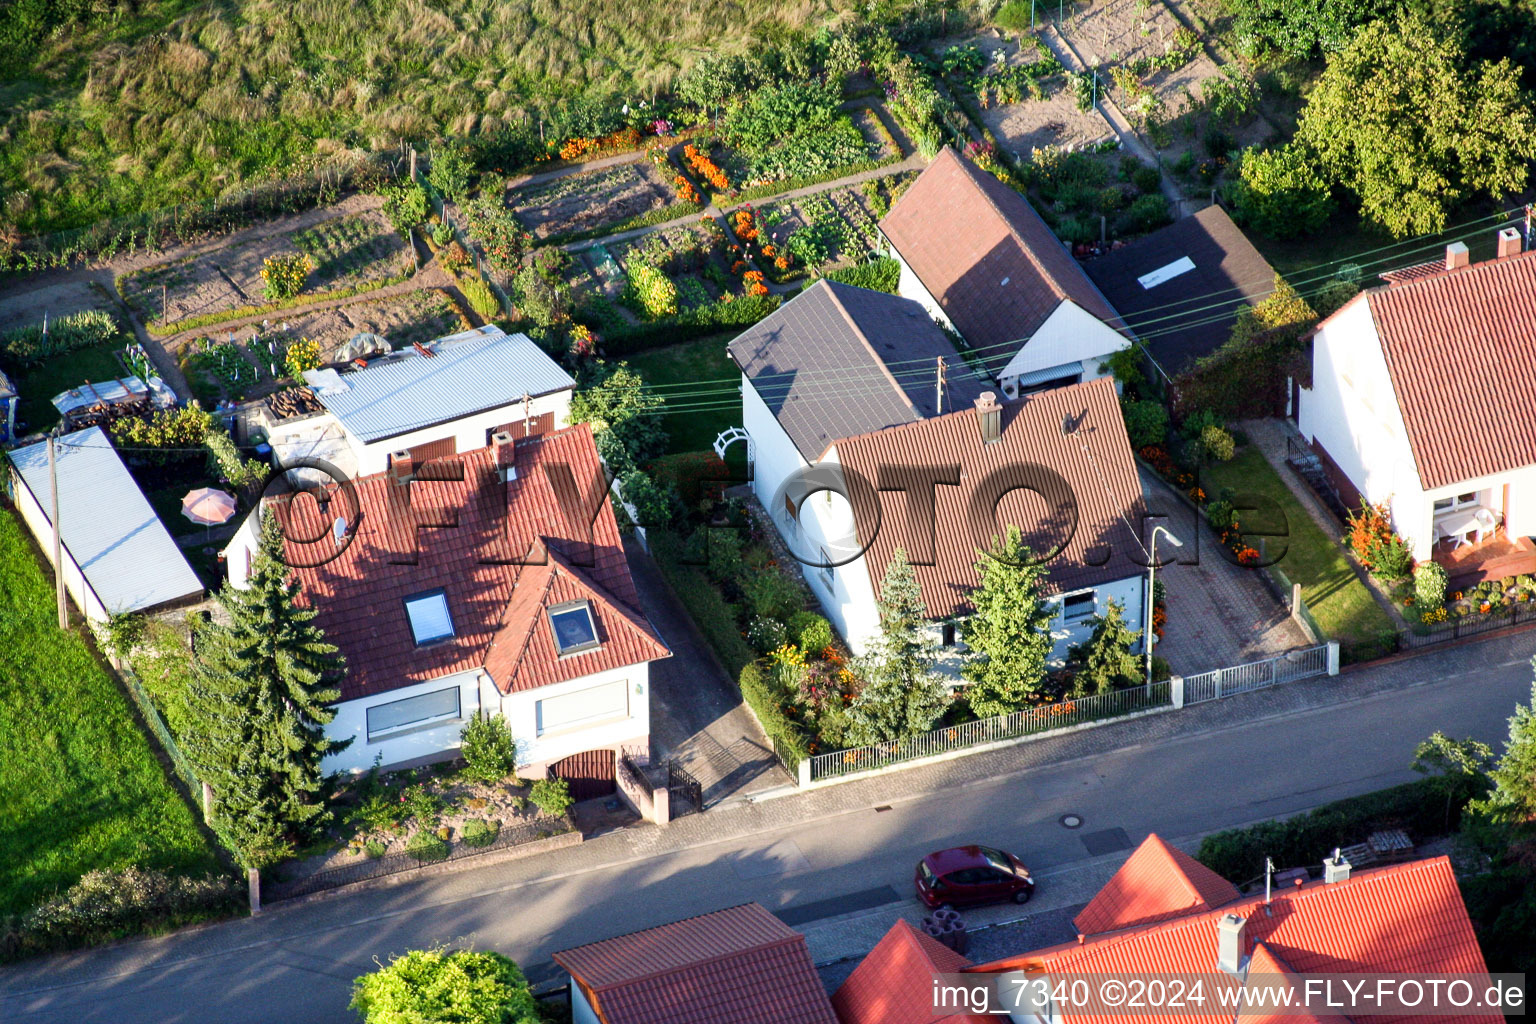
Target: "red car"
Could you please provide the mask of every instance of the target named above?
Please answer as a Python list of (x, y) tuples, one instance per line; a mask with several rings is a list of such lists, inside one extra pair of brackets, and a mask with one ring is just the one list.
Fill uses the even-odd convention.
[(929, 907), (973, 905), (1011, 900), (1020, 904), (1026, 903), (1032, 895), (1035, 884), (1026, 868), (1016, 857), (996, 848), (972, 845), (930, 853), (918, 864), (915, 874), (915, 886), (918, 899)]

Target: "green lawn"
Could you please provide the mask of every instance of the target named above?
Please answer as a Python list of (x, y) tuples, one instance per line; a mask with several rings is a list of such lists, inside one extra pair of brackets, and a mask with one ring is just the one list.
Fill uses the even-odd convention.
[[(1230, 488), (1240, 497), (1249, 493), (1269, 498), (1278, 504), (1281, 518), (1256, 512), (1239, 513), (1239, 518), (1246, 528), (1272, 533), (1284, 530), (1287, 537), (1272, 536), (1266, 539), (1266, 550), (1273, 555), (1282, 544), (1286, 548), (1276, 564), (1292, 581), (1302, 586), (1304, 599), (1318, 625), (1333, 640), (1375, 641), (1384, 630), (1391, 630), (1394, 624), (1356, 575), (1338, 543), (1321, 529), (1259, 451), (1249, 446), (1228, 463), (1215, 463), (1204, 471), (1203, 487), (1214, 500), (1224, 488)], [(1258, 539), (1250, 536), (1249, 541), (1257, 547)]]
[(94, 383), (119, 379), (126, 374), (115, 354), (125, 343), (119, 341), (78, 350), (50, 359), (35, 367), (14, 373), (13, 380), (20, 393), (17, 414), (18, 421), (25, 424), (25, 433), (50, 430), (60, 417), (51, 403), (52, 398), (66, 390), (88, 382)]
[(130, 711), (127, 697), (78, 635), (57, 630), (52, 579), (40, 569), (23, 528), (14, 514), (0, 511), (0, 793), (0, 914), (18, 912), (72, 883), (87, 871), (136, 865), (156, 869), (202, 872), (217, 869), (215, 856), (197, 828), (192, 808), (173, 787)]
[(670, 436), (669, 453), (710, 450), (720, 432), (741, 422), (741, 403), (739, 393), (740, 372), (726, 353), (726, 346), (739, 332), (712, 335), (689, 342), (649, 350), (624, 357), (650, 385), (657, 386), (670, 404), (681, 407), (675, 412), (664, 411), (663, 423)]

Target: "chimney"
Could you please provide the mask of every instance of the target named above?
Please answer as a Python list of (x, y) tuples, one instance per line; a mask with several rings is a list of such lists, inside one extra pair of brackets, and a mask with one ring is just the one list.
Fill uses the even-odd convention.
[(1446, 255), (1445, 270), (1453, 270), (1469, 266), (1470, 260), (1468, 248), (1464, 242), (1459, 241), (1448, 244), (1446, 248)]
[(1229, 974), (1241, 974), (1246, 958), (1244, 950), (1245, 942), (1245, 918), (1229, 913), (1223, 915), (1217, 923), (1218, 937), (1218, 969)]
[(1323, 864), (1325, 884), (1335, 884), (1345, 882), (1350, 878), (1351, 864), (1343, 857), (1339, 848), (1335, 848), (1332, 857), (1325, 860)]
[(1501, 259), (1521, 253), (1523, 248), (1521, 233), (1517, 227), (1506, 227), (1499, 231), (1497, 237), (1497, 258)]
[(982, 443), (986, 446), (1000, 441), (1001, 425), (1001, 407), (994, 392), (985, 391), (975, 401), (975, 407)]
[(504, 482), (516, 478), (515, 461), (515, 452), (516, 446), (514, 436), (508, 430), (500, 430), (493, 434), (491, 440), (496, 459), (496, 463)]
[(389, 462), (389, 471), (392, 482), (397, 485), (404, 485), (412, 478), (414, 469), (412, 454), (407, 450), (401, 450), (391, 454)]

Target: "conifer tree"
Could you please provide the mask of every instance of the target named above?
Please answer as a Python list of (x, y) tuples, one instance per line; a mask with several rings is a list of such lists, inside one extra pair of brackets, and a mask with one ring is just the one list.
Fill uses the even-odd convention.
[[(1536, 685), (1533, 685), (1531, 703), (1517, 705), (1513, 716), (1508, 720), (1509, 732), (1503, 754), (1489, 773), (1494, 788), (1481, 807), (1492, 820), (1501, 824), (1536, 828)], [(1536, 658), (1532, 658), (1532, 667), (1536, 670)]]
[(979, 553), (975, 565), (981, 581), (971, 597), (976, 612), (961, 623), (961, 634), (972, 653), (961, 672), (970, 685), (964, 697), (980, 718), (1013, 713), (1042, 692), (1047, 657), (1054, 646), (1049, 627), (1055, 611), (1044, 599), (1045, 566), (1034, 559), (1017, 526), (1010, 525), (1002, 538), (994, 537), (991, 550)]
[(344, 662), (313, 621), (316, 611), (294, 603), (300, 587), (282, 560), (282, 536), (276, 520), (269, 512), (262, 518), (258, 550), (246, 589), (225, 585), (216, 598), (228, 622), (204, 621), (194, 632), (194, 656), (189, 705), (193, 719), (185, 745), (188, 758), (215, 793), (214, 828), (246, 868), (259, 868), (283, 857), (293, 846), (315, 835), (326, 821), (320, 764), (323, 755), (343, 749), (350, 740), (338, 743), (325, 738), (324, 726), (334, 719)]
[(897, 548), (883, 577), (878, 601), (881, 629), (867, 656), (859, 661), (856, 672), (863, 680), (863, 688), (849, 709), (849, 737), (856, 745), (866, 745), (910, 737), (929, 730), (943, 713), (949, 699), (941, 682), (933, 669), (933, 657), (925, 606), (916, 576), (903, 549)]
[(1092, 618), (1093, 631), (1088, 639), (1070, 648), (1067, 665), (1074, 671), (1072, 692), (1075, 697), (1092, 696), (1138, 685), (1144, 682), (1140, 658), (1130, 650), (1141, 633), (1126, 626), (1121, 603), (1110, 600), (1103, 614)]

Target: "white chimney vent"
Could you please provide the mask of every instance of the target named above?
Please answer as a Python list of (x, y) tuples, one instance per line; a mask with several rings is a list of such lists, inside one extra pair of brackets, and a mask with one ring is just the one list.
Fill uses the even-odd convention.
[(1323, 862), (1325, 884), (1335, 884), (1347, 881), (1350, 877), (1351, 865), (1349, 861), (1343, 857), (1340, 849), (1335, 848), (1332, 856)]
[(1470, 256), (1467, 244), (1459, 241), (1448, 244), (1446, 248), (1446, 270), (1453, 270), (1466, 267), (1470, 264)]
[(1246, 919), (1233, 913), (1223, 915), (1217, 922), (1218, 938), (1218, 969), (1226, 973), (1237, 975), (1243, 972), (1247, 957), (1244, 952)]
[(1001, 425), (1001, 409), (995, 392), (985, 391), (975, 401), (975, 409), (983, 445), (989, 445), (1000, 441)]
[(1523, 249), (1522, 238), (1519, 228), (1507, 227), (1500, 230), (1497, 237), (1497, 258), (1501, 259), (1521, 253)]

